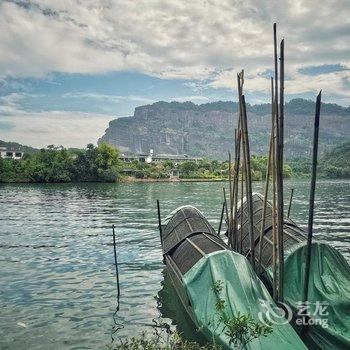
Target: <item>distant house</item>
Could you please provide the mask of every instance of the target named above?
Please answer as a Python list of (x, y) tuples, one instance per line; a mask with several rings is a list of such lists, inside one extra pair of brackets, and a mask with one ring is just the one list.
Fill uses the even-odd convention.
[(192, 157), (186, 156), (188, 155), (181, 155), (163, 154), (159, 154), (152, 157), (153, 162), (160, 162), (171, 161), (175, 163), (181, 163), (187, 161), (191, 161), (196, 162), (202, 160), (202, 158)]
[[(121, 154), (121, 156), (119, 158), (123, 161), (127, 163), (130, 163), (134, 161), (143, 162), (143, 163), (147, 161), (145, 160), (148, 159), (149, 155), (147, 154), (136, 154), (138, 155), (130, 154)], [(152, 161), (148, 162), (149, 163)]]
[(22, 158), (23, 156), (23, 152), (18, 151), (14, 151), (6, 149), (7, 148), (2, 147), (1, 149), (0, 147), (0, 152), (1, 158), (8, 159), (14, 159), (18, 160)]
[(192, 161), (196, 162), (202, 160), (202, 158), (190, 157), (186, 155), (163, 154), (158, 154), (154, 155), (152, 149), (149, 154), (121, 154), (120, 159), (125, 162), (130, 162), (135, 161), (149, 163), (161, 163), (167, 161), (171, 161), (175, 163), (176, 164), (181, 163), (187, 161)]

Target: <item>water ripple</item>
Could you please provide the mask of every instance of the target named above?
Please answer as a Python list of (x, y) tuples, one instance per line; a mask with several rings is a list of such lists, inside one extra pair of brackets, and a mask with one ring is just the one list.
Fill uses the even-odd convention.
[[(162, 288), (164, 269), (157, 225), (156, 199), (160, 200), (163, 217), (179, 205), (190, 204), (197, 206), (217, 229), (222, 202), (222, 183), (155, 183), (151, 184), (118, 184), (0, 185), (0, 260), (1, 264), (0, 279), (0, 349), (91, 349), (104, 348), (115, 336), (115, 329), (125, 326), (116, 333), (121, 336), (134, 335), (158, 322), (177, 323), (159, 314), (159, 301), (155, 298)], [(350, 194), (348, 181), (319, 181), (317, 187), (315, 209), (315, 237), (335, 246), (349, 260), (350, 234)], [(287, 182), (285, 196), (288, 197), (289, 189), (294, 188), (295, 194), (291, 217), (305, 228), (308, 214), (308, 182)], [(117, 292), (114, 270), (111, 224), (116, 224), (117, 246), (121, 288), (120, 309), (116, 316)], [(254, 191), (262, 191), (263, 184), (254, 182)]]

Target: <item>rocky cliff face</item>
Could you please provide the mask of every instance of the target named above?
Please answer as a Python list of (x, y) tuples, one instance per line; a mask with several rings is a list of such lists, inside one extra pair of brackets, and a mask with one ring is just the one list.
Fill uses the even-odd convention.
[[(104, 135), (100, 138), (99, 142), (103, 141), (115, 146), (123, 152), (146, 153), (151, 149), (156, 153), (184, 154), (219, 159), (226, 159), (228, 150), (232, 150), (233, 144), (234, 128), (237, 124), (238, 113), (236, 103), (220, 102), (198, 105), (188, 102), (184, 103), (170, 102), (172, 103), (158, 102), (153, 104), (136, 108), (134, 116), (115, 119), (111, 121)], [(286, 158), (292, 158), (310, 155), (313, 131), (314, 102), (297, 99), (285, 104), (285, 152)], [(331, 104), (324, 104), (321, 111), (320, 148), (320, 153), (348, 139), (350, 134), (350, 109)], [(249, 135), (252, 154), (266, 154), (268, 149), (268, 139), (270, 131), (271, 119), (270, 112), (271, 108), (269, 104), (248, 106), (248, 113)]]

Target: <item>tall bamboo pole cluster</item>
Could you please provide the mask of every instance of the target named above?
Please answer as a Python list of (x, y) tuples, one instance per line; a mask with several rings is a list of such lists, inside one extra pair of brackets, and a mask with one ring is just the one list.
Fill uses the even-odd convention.
[[(272, 217), (273, 235), (273, 256), (274, 294), (277, 300), (283, 300), (283, 230), (284, 219), (283, 198), (283, 146), (284, 122), (284, 39), (280, 44), (280, 55), (278, 63), (277, 36), (276, 23), (273, 28), (274, 40), (274, 51), (275, 77), (271, 79), (272, 132), (271, 130), (268, 162), (265, 187), (261, 227), (260, 227), (258, 259), (256, 261), (256, 241), (254, 235), (252, 188), (252, 176), (250, 160), (250, 151), (246, 104), (243, 92), (244, 78), (244, 71), (240, 72), (237, 77), (239, 108), (239, 116), (234, 139), (235, 153), (233, 165), (231, 154), (229, 152), (229, 186), (230, 196), (224, 200), (230, 199), (229, 209), (225, 210), (228, 227), (228, 241), (230, 246), (242, 254), (242, 238), (243, 210), (241, 210), (240, 237), (238, 237), (238, 200), (241, 196), (241, 209), (243, 208), (243, 195), (245, 189), (246, 199), (246, 222), (249, 240), (249, 256), (253, 269), (257, 263), (257, 271), (262, 268), (261, 262), (266, 215), (270, 176), (272, 177), (272, 191), (273, 213)], [(239, 191), (239, 175), (241, 171), (241, 191)]]
[(277, 28), (275, 23), (273, 29), (274, 53), (274, 78), (271, 78), (271, 129), (266, 179), (264, 193), (263, 206), (259, 239), (259, 257), (258, 261), (260, 272), (262, 272), (262, 260), (266, 218), (267, 200), (269, 192), (269, 188), (270, 174), (272, 178), (272, 260), (273, 284), (273, 295), (276, 300), (283, 301), (284, 256), (283, 242), (284, 218), (283, 178), (283, 159), (284, 137), (284, 39), (280, 41), (279, 60), (278, 58), (277, 35)]
[[(276, 23), (273, 28), (274, 58), (274, 77), (271, 77), (271, 132), (269, 142), (269, 149), (261, 222), (259, 229), (259, 237), (255, 238), (254, 233), (251, 166), (250, 161), (250, 151), (246, 104), (243, 92), (244, 74), (243, 69), (237, 76), (238, 95), (239, 105), (239, 115), (234, 137), (234, 162), (229, 151), (229, 197), (227, 198), (224, 188), (224, 196), (226, 211), (226, 219), (228, 227), (228, 243), (232, 248), (240, 253), (245, 253), (250, 259), (253, 269), (259, 273), (263, 272), (262, 260), (267, 211), (267, 201), (271, 190), (272, 208), (272, 262), (273, 284), (273, 299), (283, 302), (284, 257), (283, 236), (285, 215), (284, 214), (283, 167), (284, 139), (284, 39), (281, 40), (278, 51)], [(305, 278), (304, 300), (307, 298), (310, 263), (312, 234), (312, 216), (310, 213), (309, 224), (309, 234), (307, 264)], [(246, 224), (249, 240), (249, 249), (243, 246), (243, 224)], [(317, 139), (314, 143), (314, 165), (317, 160), (318, 125), (317, 120)], [(319, 118), (320, 102), (320, 95), (318, 96), (316, 110), (316, 119)], [(287, 217), (289, 217), (293, 195), (293, 189), (290, 197)], [(238, 220), (238, 198), (241, 198), (240, 211), (240, 220)], [(310, 201), (310, 211), (313, 211), (313, 197)], [(313, 186), (311, 191), (314, 196), (315, 174), (313, 180)], [(240, 235), (238, 238), (238, 225), (240, 225)], [(243, 207), (244, 191), (246, 204)], [(316, 165), (313, 169), (316, 175)], [(230, 202), (228, 207), (227, 202), (228, 198)], [(239, 182), (242, 183), (239, 189)], [(256, 246), (258, 250), (256, 255)]]
[[(245, 97), (243, 93), (244, 75), (244, 70), (237, 75), (237, 77), (239, 104), (239, 115), (237, 128), (235, 130), (235, 135), (234, 139), (235, 151), (234, 165), (232, 170), (232, 164), (231, 153), (229, 153), (229, 174), (230, 206), (230, 213), (227, 209), (228, 237), (228, 241), (230, 246), (237, 251), (242, 252), (242, 236), (239, 240), (237, 236), (238, 228), (238, 218), (237, 213), (239, 193), (239, 180), (240, 168), (241, 170), (241, 205), (243, 202), (243, 182), (245, 185), (245, 189), (247, 201), (248, 227), (250, 247), (249, 255), (252, 267), (255, 268), (255, 242), (254, 237), (253, 214), (252, 187), (252, 182), (250, 158), (250, 151), (248, 127)], [(243, 223), (241, 215), (241, 229)]]

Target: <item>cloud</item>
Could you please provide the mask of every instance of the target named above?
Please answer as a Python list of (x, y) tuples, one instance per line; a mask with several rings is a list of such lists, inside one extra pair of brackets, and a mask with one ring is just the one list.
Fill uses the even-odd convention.
[[(321, 63), (333, 63), (336, 58), (345, 56), (339, 63), (349, 63), (349, 49), (345, 43), (350, 34), (349, 1), (340, 1), (324, 0), (321, 4), (317, 1), (295, 0), (275, 2), (255, 0), (190, 1), (178, 0), (169, 1), (155, 0), (132, 1), (88, 0), (83, 2), (76, 0), (26, 1), (24, 6), (19, 2), (2, 2), (1, 9), (2, 47), (6, 53), (2, 57), (2, 73), (39, 74), (54, 70), (69, 72), (94, 72), (134, 68), (149, 73), (168, 76), (173, 75), (197, 77), (205, 76), (217, 68), (238, 67), (243, 66), (252, 67), (271, 65), (272, 41), (271, 25), (275, 21), (281, 23), (280, 32), (286, 34), (290, 57), (293, 63), (314, 63), (327, 60)], [(325, 58), (317, 54), (323, 51)]]
[[(81, 147), (101, 136), (114, 112), (134, 109), (135, 105), (150, 103), (159, 99), (183, 101), (191, 100), (197, 103), (204, 103), (222, 96), (235, 97), (236, 72), (245, 69), (245, 88), (250, 102), (262, 102), (269, 98), (271, 68), (273, 68), (272, 23), (277, 21), (280, 35), (285, 35), (286, 53), (286, 76), (285, 89), (287, 96), (314, 96), (319, 89), (324, 89), (323, 100), (349, 105), (350, 97), (350, 2), (346, 0), (291, 0), (279, 1), (257, 0), (171, 0), (50, 0), (0, 1), (0, 88), (2, 94), (0, 108), (0, 137), (39, 147), (52, 143)], [(102, 82), (95, 92), (92, 80), (83, 80), (70, 90), (72, 81), (64, 80), (65, 86), (50, 95), (45, 89), (52, 91), (49, 87), (51, 72), (64, 73), (66, 77), (76, 73), (88, 76), (116, 71), (134, 72), (160, 78), (163, 83), (170, 79), (184, 85), (183, 91), (178, 87), (157, 88), (147, 92), (148, 81), (128, 88), (124, 95), (120, 89), (105, 89)], [(44, 88), (36, 90), (39, 80), (45, 81)], [(27, 77), (35, 77), (31, 84), (26, 82)]]
[[(116, 119), (116, 115), (76, 111), (54, 110), (25, 110), (23, 107), (23, 100), (27, 98), (42, 98), (43, 96), (37, 94), (23, 93), (14, 93), (0, 97), (0, 140), (13, 141), (39, 148), (44, 147), (50, 144), (62, 145), (66, 147), (84, 147), (89, 143), (95, 143), (103, 134), (111, 120)], [(74, 99), (81, 99), (85, 98), (96, 103), (117, 102), (127, 100), (131, 100), (146, 103), (151, 103), (156, 101), (149, 100), (136, 96), (123, 96), (86, 93), (66, 93), (63, 98)], [(182, 102), (187, 101), (193, 101), (199, 103), (209, 102), (208, 97), (193, 95), (195, 96), (181, 96), (169, 100), (174, 100)]]
[(307, 66), (300, 69), (299, 70), (300, 73), (313, 76), (313, 75), (317, 75), (326, 73), (330, 73), (339, 71), (350, 70), (345, 67), (338, 64), (327, 64), (329, 65), (313, 66)]
[(174, 97), (170, 99), (168, 99), (168, 102), (174, 101), (179, 102), (192, 102), (198, 104), (210, 102), (210, 100), (208, 97), (199, 95), (193, 95), (189, 96), (182, 96)]
[(109, 123), (116, 116), (98, 115), (89, 113), (61, 111), (27, 112), (8, 107), (5, 114), (0, 115), (0, 124), (1, 126), (0, 139), (7, 141), (15, 141), (38, 148), (45, 147), (50, 144), (62, 145), (66, 147), (76, 147), (81, 148), (92, 142), (96, 143), (99, 137), (103, 134)]
[(117, 103), (128, 101), (139, 102), (137, 103), (148, 104), (154, 102), (152, 99), (146, 98), (141, 96), (125, 95), (126, 96), (108, 94), (94, 93), (79, 92), (75, 93), (67, 93), (63, 94), (62, 98), (77, 99), (85, 99), (98, 101), (102, 102), (105, 101)]
[[(77, 99), (85, 99), (99, 101), (100, 103), (105, 101), (117, 103), (128, 101), (137, 102), (141, 104), (150, 104), (156, 102), (156, 99), (146, 98), (141, 96), (125, 95), (127, 96), (117, 95), (109, 95), (97, 93), (90, 93), (81, 92), (77, 93), (65, 93), (62, 98)], [(166, 100), (170, 102), (172, 101), (183, 102), (191, 101), (195, 103), (204, 103), (209, 101), (209, 97), (198, 95), (192, 95), (190, 96), (175, 96), (171, 98)]]

